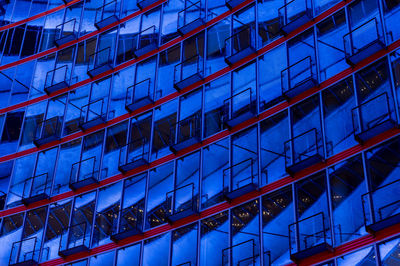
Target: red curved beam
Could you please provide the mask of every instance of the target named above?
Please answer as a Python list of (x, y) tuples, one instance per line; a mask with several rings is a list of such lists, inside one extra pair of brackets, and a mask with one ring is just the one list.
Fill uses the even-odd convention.
[[(89, 78), (78, 83), (72, 85), (68, 88), (53, 93), (49, 96), (45, 95), (7, 107), (0, 109), (0, 114), (15, 110), (59, 95), (72, 90), (96, 80), (98, 80), (144, 60), (160, 52), (165, 50), (211, 26), (227, 17), (238, 10), (254, 2), (251, 0), (246, 0), (238, 6), (233, 9), (226, 12), (209, 21), (200, 27), (189, 33), (183, 36), (175, 38), (175, 39), (163, 45), (157, 50), (152, 51), (136, 59), (132, 59), (117, 66), (112, 70), (103, 73), (91, 79)], [(292, 32), (286, 36), (281, 37), (265, 46), (252, 55), (238, 62), (231, 66), (226, 67), (225, 69), (232, 70), (237, 68), (252, 60), (258, 56), (265, 53), (297, 35), (318, 23), (342, 8), (349, 3), (356, 0), (350, 0), (347, 2), (341, 2), (319, 15), (314, 20), (307, 23)], [(17, 64), (38, 58), (48, 54), (48, 51), (54, 52), (58, 48), (53, 48), (43, 52), (7, 65), (0, 66), (0, 71), (11, 66), (13, 64)], [(84, 36), (82, 36), (78, 41), (73, 41), (62, 46), (61, 47), (69, 46), (79, 41), (81, 41), (89, 35), (92, 34), (91, 36), (96, 34), (96, 31)], [(116, 25), (111, 25), (105, 29), (113, 28)]]

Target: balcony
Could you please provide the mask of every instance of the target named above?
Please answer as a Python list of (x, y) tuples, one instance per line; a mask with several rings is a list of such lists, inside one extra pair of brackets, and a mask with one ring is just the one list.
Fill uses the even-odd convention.
[(256, 42), (255, 29), (251, 26), (245, 26), (244, 28), (240, 29), (230, 37), (225, 40), (225, 62), (230, 65), (234, 64), (248, 56), (256, 52), (255, 44)]
[(137, 6), (142, 10), (151, 5), (157, 2), (158, 1), (160, 0), (138, 0), (137, 2)]
[(142, 231), (143, 217), (143, 210), (137, 206), (133, 205), (133, 206), (125, 208), (119, 211), (119, 215), (117, 216), (119, 219), (117, 222), (117, 228), (114, 234), (111, 235), (111, 241), (117, 242), (126, 238), (136, 235), (140, 235), (144, 232)]
[(326, 223), (327, 219), (322, 211), (321, 212), (301, 220), (289, 225), (289, 242), (290, 256), (291, 260), (295, 262), (325, 251), (333, 252), (333, 249), (331, 245), (330, 231), (329, 227)]
[(196, 2), (192, 4), (189, 0), (188, 2), (185, 3), (191, 4), (188, 6), (183, 10), (178, 13), (178, 31), (181, 36), (186, 34), (203, 25), (204, 25), (205, 21), (205, 11), (201, 4), (201, 1)]
[(134, 46), (133, 53), (134, 57), (139, 57), (158, 48), (158, 33), (155, 26), (152, 26), (134, 35), (133, 42), (133, 48)]
[(389, 100), (388, 94), (386, 92), (371, 99), (352, 109), (352, 117), (354, 132), (354, 136), (357, 141), (361, 144), (370, 139), (382, 133), (391, 129), (395, 128), (397, 124), (395, 121), (394, 115), (390, 109)]
[(135, 141), (129, 143), (121, 148), (119, 154), (119, 164), (118, 168), (120, 172), (125, 173), (131, 170), (141, 166), (148, 165), (149, 163), (149, 141), (144, 138), (142, 138)]
[(258, 189), (258, 176), (255, 171), (255, 167), (256, 159), (249, 158), (223, 170), (223, 197), (229, 202), (245, 194), (249, 193)]
[(35, 137), (33, 141), (36, 147), (39, 147), (50, 142), (59, 140), (61, 139), (61, 135), (62, 125), (61, 117), (56, 116), (43, 121), (39, 122), (36, 128), (35, 135)]
[(204, 79), (203, 69), (204, 67), (204, 61), (202, 57), (198, 55), (189, 58), (178, 64), (174, 68), (174, 87), (178, 92), (189, 86), (190, 86)]
[(49, 199), (51, 194), (52, 180), (48, 175), (48, 173), (42, 173), (44, 174), (37, 175), (27, 179), (24, 182), (23, 189), (22, 202), (24, 205), (28, 205), (32, 203), (46, 199)]
[(77, 40), (78, 36), (77, 29), (77, 23), (76, 19), (72, 19), (56, 26), (56, 36), (54, 42), (57, 47), (61, 46), (62, 45), (71, 41)]
[(283, 33), (287, 34), (298, 28), (313, 19), (313, 7), (312, 0), (293, 0), (286, 3), (287, 4), (278, 9), (279, 16), (280, 20), (280, 28)]
[(147, 105), (155, 103), (154, 102), (154, 87), (151, 86), (151, 79), (149, 78), (134, 84), (134, 85), (127, 88), (127, 90), (125, 100), (125, 108), (128, 112), (132, 112), (138, 109)]
[(315, 128), (313, 128), (289, 140), (284, 143), (285, 157), (285, 162), (286, 170), (291, 176), (298, 172), (324, 160), (324, 154), (321, 136), (320, 135)]
[(195, 187), (194, 183), (191, 183), (175, 189), (167, 193), (166, 194), (166, 199), (168, 212), (166, 218), (169, 223), (173, 223), (179, 220), (192, 215), (196, 215), (199, 213), (199, 209), (198, 194), (195, 195)]
[(95, 170), (96, 166), (96, 157), (94, 156), (89, 158), (88, 158), (72, 164), (70, 175), (69, 185), (70, 189), (75, 190), (76, 190), (85, 186), (98, 183), (98, 179), (99, 171)]
[(257, 112), (256, 100), (252, 97), (252, 88), (247, 89), (242, 91), (225, 100), (224, 99), (223, 112), (223, 121), (226, 126), (231, 129), (233, 127), (247, 120), (256, 116)]
[[(32, 237), (13, 243), (12, 246), (11, 251), (9, 259), (9, 265), (16, 266), (25, 266), (38, 265), (41, 245), (37, 237)], [(2, 243), (5, 244), (7, 243)]]
[(71, 255), (82, 252), (89, 252), (90, 236), (90, 228), (87, 222), (82, 223), (76, 224), (69, 227), (65, 230), (61, 236), (59, 247), (58, 255), (64, 258)]
[(111, 24), (119, 21), (118, 11), (119, 7), (118, 2), (115, 0), (113, 1), (108, 3), (96, 9), (95, 20), (95, 27), (99, 30)]
[(68, 65), (63, 65), (65, 66), (58, 67), (53, 70), (47, 72), (45, 81), (44, 90), (45, 91), (47, 95), (49, 95), (54, 92), (64, 89), (69, 87), (68, 75), (69, 75), (68, 69)]
[(92, 78), (102, 73), (113, 69), (113, 61), (111, 55), (111, 48), (107, 47), (89, 56), (89, 61), (87, 73)]
[(240, 4), (244, 2), (244, 0), (225, 0), (225, 5), (231, 10)]
[(285, 99), (289, 100), (314, 87), (318, 85), (317, 77), (313, 70), (312, 57), (308, 56), (285, 69), (281, 71), (281, 78), (282, 94)]
[(97, 100), (83, 106), (80, 111), (79, 127), (84, 131), (95, 126), (106, 123), (106, 108), (104, 104), (104, 98)]
[(195, 114), (190, 116), (178, 122), (170, 128), (170, 134), (171, 138), (170, 149), (174, 154), (188, 147), (201, 142), (201, 116), (200, 112)]
[(379, 32), (378, 23), (375, 17), (360, 26), (354, 29), (343, 37), (345, 53), (346, 61), (349, 65), (353, 66), (381, 50), (386, 48), (383, 38)]
[(362, 199), (363, 210), (364, 220), (366, 231), (372, 234), (389, 227), (400, 223), (400, 179), (398, 179), (390, 183), (384, 185), (372, 191), (362, 195), (361, 199)]
[(255, 243), (255, 239), (251, 239), (229, 247), (222, 250), (222, 265), (247, 265), (251, 265), (255, 266), (260, 264), (259, 256), (259, 252)]

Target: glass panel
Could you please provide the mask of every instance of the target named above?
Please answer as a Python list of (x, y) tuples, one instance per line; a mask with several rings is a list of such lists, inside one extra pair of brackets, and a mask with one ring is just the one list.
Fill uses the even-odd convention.
[(197, 223), (190, 225), (186, 226), (173, 231), (172, 234), (172, 265), (193, 266), (197, 264), (197, 236), (198, 232), (197, 227)]
[(143, 259), (142, 264), (144, 266), (152, 266), (156, 265), (161, 266), (168, 266), (168, 260), (170, 249), (171, 233), (167, 233), (160, 236), (150, 239), (144, 241)]
[(394, 266), (398, 264), (399, 263), (400, 249), (400, 238), (394, 238), (396, 239), (389, 240), (379, 244), (380, 262), (382, 266)]
[(336, 260), (336, 262), (338, 266), (357, 265), (369, 266), (373, 266), (377, 265), (375, 259), (376, 255), (373, 247), (369, 247), (365, 248), (347, 255), (340, 257)]
[(134, 266), (140, 266), (140, 259), (141, 243), (140, 243), (120, 249), (117, 252), (117, 260), (116, 265), (119, 266), (131, 265)]

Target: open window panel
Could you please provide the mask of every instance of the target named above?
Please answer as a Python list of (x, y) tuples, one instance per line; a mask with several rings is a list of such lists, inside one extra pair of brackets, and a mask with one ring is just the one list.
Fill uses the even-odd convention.
[(115, 233), (111, 235), (111, 241), (117, 242), (132, 236), (139, 235), (143, 233), (143, 215), (144, 211), (143, 208), (143, 203), (139, 203), (123, 209), (119, 211), (119, 214), (115, 217), (118, 217), (117, 225), (117, 229)]
[(289, 225), (289, 239), (290, 257), (292, 261), (296, 262), (303, 259), (310, 257), (322, 252), (333, 252), (331, 241), (329, 225), (327, 219), (326, 215), (322, 212), (316, 214), (306, 218), (298, 221)]
[(106, 106), (104, 102), (104, 98), (101, 98), (101, 99), (93, 101), (81, 107), (80, 114), (79, 127), (84, 131), (90, 128), (106, 123)]
[(204, 59), (198, 54), (186, 59), (174, 67), (174, 87), (178, 92), (204, 79), (204, 70), (203, 72), (204, 64)]
[(248, 88), (240, 92), (225, 100), (224, 99), (223, 112), (223, 121), (226, 126), (230, 129), (242, 123), (247, 120), (256, 116), (257, 112), (257, 106), (256, 100), (252, 94), (252, 88)]
[(259, 256), (259, 252), (254, 239), (250, 239), (248, 240), (231, 246), (222, 250), (222, 265), (242, 265), (255, 266), (260, 264)]
[(128, 112), (132, 112), (138, 109), (147, 105), (155, 103), (154, 102), (155, 88), (153, 83), (152, 83), (150, 78), (149, 78), (142, 81), (138, 82), (131, 86), (127, 88), (125, 100), (125, 108)]
[(373, 18), (346, 34), (343, 38), (345, 53), (346, 61), (349, 65), (353, 66), (357, 64), (381, 50), (386, 48), (382, 34), (376, 18)]
[(232, 65), (236, 63), (250, 55), (256, 52), (256, 41), (255, 30), (253, 25), (243, 25), (243, 27), (236, 29), (232, 35), (225, 40), (225, 61), (228, 65)]
[(78, 36), (77, 29), (78, 31), (78, 25), (76, 19), (74, 18), (56, 26), (56, 36), (54, 42), (57, 47), (59, 47), (62, 45), (72, 41), (77, 40)]
[(176, 125), (171, 126), (170, 134), (171, 138), (170, 149), (174, 154), (184, 149), (201, 142), (201, 113), (198, 112), (190, 116), (177, 122)]
[(24, 181), (23, 186), (23, 191), (22, 202), (24, 205), (28, 205), (41, 200), (49, 199), (51, 194), (52, 179), (49, 177), (48, 173), (42, 173), (44, 174), (39, 174), (28, 179)]
[(31, 237), (12, 243), (11, 251), (8, 265), (13, 266), (29, 266), (38, 265), (41, 245), (40, 240), (36, 237)]
[(119, 164), (118, 168), (120, 172), (125, 173), (131, 170), (141, 166), (148, 165), (149, 163), (149, 141), (145, 138), (141, 138), (136, 140), (129, 143), (121, 148), (119, 154)]
[(34, 141), (33, 142), (37, 148), (43, 145), (51, 142), (56, 141), (61, 139), (62, 121), (62, 117), (56, 116), (39, 122), (36, 128)]
[(73, 164), (72, 164), (71, 168), (69, 184), (70, 189), (75, 190), (89, 185), (98, 183), (99, 172), (96, 168), (96, 158), (94, 155), (93, 157), (87, 158)]
[(314, 87), (318, 85), (317, 77), (315, 72), (314, 67), (311, 56), (308, 56), (291, 65), (287, 68), (281, 71), (281, 78), (282, 94), (285, 99), (289, 100)]
[(151, 5), (152, 5), (159, 1), (160, 0), (138, 0), (136, 5), (142, 10), (150, 6)]
[(390, 110), (389, 98), (387, 93), (385, 92), (367, 101), (352, 109), (352, 119), (354, 131), (354, 136), (357, 141), (361, 144), (376, 136), (380, 134), (396, 127), (397, 123), (392, 110)]
[(400, 224), (400, 179), (387, 184), (379, 187), (372, 191), (362, 195), (361, 199), (363, 207), (364, 220), (366, 231), (372, 234), (391, 226)]
[(45, 80), (44, 90), (48, 96), (49, 95), (55, 92), (69, 87), (69, 72), (68, 65), (64, 65), (56, 68), (53, 70), (47, 72)]
[(245, 160), (223, 170), (223, 196), (225, 200), (229, 202), (236, 198), (237, 198), (258, 189), (259, 180), (259, 175), (256, 174), (257, 172), (255, 168), (257, 159), (250, 158)]
[(146, 29), (145, 29), (134, 35), (133, 40), (133, 54), (136, 58), (155, 50), (158, 49), (158, 31), (157, 33), (156, 28), (154, 25), (150, 27)]
[(286, 2), (286, 4), (278, 9), (279, 16), (280, 20), (280, 28), (283, 34), (288, 34), (301, 26), (305, 24), (313, 19), (313, 5), (312, 0), (292, 0)]
[(309, 167), (313, 165), (324, 161), (324, 153), (322, 141), (320, 134), (317, 129), (313, 128), (289, 140), (284, 143), (285, 157), (285, 165), (287, 173), (293, 176), (296, 173)]
[(201, 1), (194, 2), (187, 0), (185, 2), (185, 8), (178, 13), (178, 31), (181, 36), (186, 34), (201, 26), (205, 24), (205, 9), (202, 5)]
[(225, 5), (231, 10), (238, 6), (240, 4), (244, 2), (244, 0), (225, 0)]
[(87, 74), (92, 78), (98, 75), (111, 70), (113, 69), (113, 59), (111, 55), (111, 49), (112, 48), (108, 47), (94, 53), (89, 56), (89, 60)]
[(118, 16), (119, 7), (118, 2), (115, 0), (108, 3), (107, 3), (100, 7), (96, 9), (95, 20), (95, 27), (99, 30), (103, 28), (119, 21), (119, 14)]
[(65, 230), (61, 236), (59, 248), (58, 255), (64, 258), (71, 255), (75, 254), (89, 251), (90, 231), (90, 227), (86, 221), (82, 223), (76, 224), (69, 227)]
[(194, 183), (191, 183), (175, 189), (166, 193), (167, 210), (168, 210), (166, 218), (169, 223), (173, 223), (179, 220), (190, 216), (199, 214), (199, 202), (198, 195), (195, 190), (195, 186)]

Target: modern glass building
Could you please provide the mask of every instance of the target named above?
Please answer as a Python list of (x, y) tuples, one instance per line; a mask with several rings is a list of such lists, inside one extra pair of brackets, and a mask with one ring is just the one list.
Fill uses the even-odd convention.
[(170, 266), (327, 265), (400, 265), (400, 0), (394, 0), (12, 0), (0, 0), (0, 181), (0, 265), (111, 265)]

